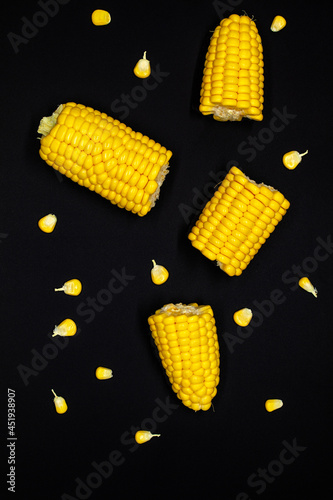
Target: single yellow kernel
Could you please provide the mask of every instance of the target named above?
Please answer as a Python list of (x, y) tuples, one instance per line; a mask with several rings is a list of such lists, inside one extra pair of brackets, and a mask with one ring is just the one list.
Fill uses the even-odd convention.
[(111, 21), (111, 15), (107, 11), (99, 9), (98, 9), (93, 12), (91, 17), (92, 19), (93, 24), (97, 26), (101, 26), (109, 24)]
[(302, 160), (302, 156), (308, 154), (308, 150), (301, 154), (297, 151), (291, 151), (287, 153), (285, 153), (282, 160), (285, 167), (291, 170), (295, 169)]
[(103, 367), (98, 367), (95, 372), (96, 378), (100, 380), (102, 380), (109, 379), (113, 377), (113, 373), (111, 369)]
[(135, 75), (139, 78), (147, 78), (151, 73), (150, 61), (146, 59), (146, 51), (145, 51), (142, 58), (137, 62), (135, 66), (133, 71)]
[(154, 284), (158, 285), (162, 284), (166, 282), (169, 276), (169, 272), (167, 270), (164, 266), (158, 265), (156, 264), (155, 260), (152, 260), (153, 264), (153, 267), (151, 271), (151, 278)]
[(160, 437), (160, 434), (153, 434), (149, 431), (142, 430), (138, 430), (135, 435), (135, 439), (138, 444), (142, 444), (152, 439), (152, 437)]
[(74, 336), (77, 331), (77, 327), (75, 323), (72, 319), (66, 319), (59, 324), (59, 325), (54, 328), (52, 337), (59, 335), (60, 336)]
[(54, 291), (62, 291), (66, 294), (74, 296), (76, 296), (80, 294), (82, 290), (82, 286), (81, 282), (77, 279), (72, 279), (67, 281), (66, 281), (62, 287), (60, 288), (55, 288)]
[(275, 16), (273, 20), (270, 28), (272, 32), (277, 32), (283, 29), (286, 25), (286, 19), (283, 17), (279, 15), (277, 16)]
[(311, 293), (317, 298), (318, 292), (316, 288), (315, 288), (307, 277), (304, 277), (299, 280), (299, 286), (308, 292)]
[(278, 399), (267, 399), (265, 403), (265, 407), (268, 412), (271, 412), (280, 408), (284, 405), (283, 404), (282, 400)]
[(57, 217), (53, 214), (48, 214), (40, 219), (38, 222), (38, 225), (41, 230), (46, 233), (51, 233), (54, 229), (57, 222)]
[(54, 399), (53, 399), (56, 411), (58, 414), (62, 414), (66, 412), (68, 408), (67, 404), (64, 398), (56, 395), (56, 394), (53, 389), (51, 390), (54, 395)]
[(240, 326), (247, 326), (250, 322), (252, 318), (253, 314), (252, 315), (252, 310), (248, 308), (244, 308), (239, 310), (234, 313), (233, 318), (236, 324)]

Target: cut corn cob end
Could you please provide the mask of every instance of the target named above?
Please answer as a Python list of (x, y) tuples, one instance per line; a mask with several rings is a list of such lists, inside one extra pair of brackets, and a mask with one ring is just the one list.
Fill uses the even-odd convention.
[(109, 24), (111, 21), (111, 17), (110, 13), (105, 10), (100, 9), (96, 9), (92, 14), (91, 19), (92, 19), (92, 23), (97, 26), (103, 26)]
[(154, 284), (159, 285), (160, 285), (166, 282), (169, 276), (169, 272), (168, 271), (164, 266), (158, 265), (156, 264), (155, 260), (152, 260), (153, 266), (151, 270), (151, 278)]
[(265, 403), (265, 409), (269, 412), (275, 411), (283, 406), (283, 401), (279, 399), (267, 399)]
[(57, 396), (54, 390), (52, 389), (51, 388), (52, 394), (53, 392), (54, 397), (53, 401), (55, 406), (56, 411), (58, 414), (62, 414), (66, 412), (68, 408), (67, 404), (64, 398), (60, 396)]
[(212, 36), (206, 57), (201, 88), (199, 111), (204, 115), (212, 114), (214, 119), (220, 121), (239, 121), (245, 118), (261, 121), (263, 117), (264, 86), (263, 57), (262, 43), (255, 22), (245, 15), (232, 14), (229, 18), (224, 18), (216, 28)]
[(272, 32), (277, 32), (283, 29), (286, 25), (286, 19), (282, 16), (279, 15), (275, 16), (273, 20), (270, 28)]
[(97, 379), (102, 380), (109, 379), (113, 377), (113, 373), (111, 369), (104, 367), (98, 367), (95, 372), (96, 377)]
[(51, 116), (42, 118), (37, 131), (41, 134), (41, 144), (39, 154), (46, 163), (78, 184), (98, 193), (113, 204), (132, 212), (142, 217), (148, 213), (154, 206), (159, 197), (161, 187), (168, 172), (169, 164), (172, 152), (160, 144), (103, 113), (80, 104), (70, 102), (58, 107)]
[(82, 283), (77, 279), (73, 279), (66, 281), (62, 287), (60, 288), (55, 288), (54, 291), (62, 291), (66, 294), (68, 295), (77, 296), (81, 293), (82, 289)]
[(134, 74), (139, 78), (147, 78), (151, 73), (150, 61), (146, 58), (146, 51), (145, 51), (142, 58), (137, 62), (133, 70)]
[(284, 154), (282, 160), (284, 165), (287, 169), (291, 170), (295, 169), (302, 160), (302, 157), (307, 154), (308, 154), (308, 150), (303, 153), (299, 153), (298, 151), (291, 151), (289, 152)]
[(317, 299), (318, 293), (318, 291), (317, 290), (310, 281), (307, 277), (304, 277), (299, 280), (299, 286), (306, 291), (313, 294)]
[(218, 340), (213, 312), (210, 306), (206, 305), (199, 306), (195, 303), (186, 305), (179, 303), (177, 304), (168, 304), (155, 312), (148, 320), (153, 339), (158, 350), (161, 361), (174, 391), (185, 406), (195, 411), (201, 410), (206, 411), (212, 406), (212, 399), (216, 396), (220, 372), (219, 367), (220, 361)]
[(290, 205), (289, 201), (278, 191), (273, 188), (262, 183), (258, 184), (244, 175), (242, 171), (236, 167), (232, 167), (226, 177), (219, 186), (211, 199), (205, 206), (196, 223), (192, 228), (188, 236), (192, 246), (199, 250), (205, 257), (216, 262), (219, 267), (230, 276), (240, 276), (261, 247), (267, 240), (283, 217)]
[(160, 437), (160, 434), (152, 434), (150, 431), (140, 430), (136, 432), (135, 436), (135, 440), (138, 444), (142, 444), (148, 441), (149, 441), (154, 437)]
[(247, 308), (244, 308), (239, 310), (234, 313), (233, 318), (236, 324), (243, 327), (248, 325), (250, 322), (252, 318), (253, 314), (251, 309)]
[(73, 336), (75, 335), (77, 331), (77, 327), (75, 323), (72, 319), (67, 318), (54, 328), (52, 337), (59, 335), (60, 336)]
[(57, 222), (57, 217), (53, 214), (48, 214), (40, 219), (38, 222), (38, 226), (42, 231), (46, 233), (50, 233), (53, 232)]

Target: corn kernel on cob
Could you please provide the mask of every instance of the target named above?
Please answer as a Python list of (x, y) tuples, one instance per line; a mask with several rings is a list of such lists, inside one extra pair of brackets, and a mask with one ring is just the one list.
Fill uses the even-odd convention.
[(251, 180), (237, 167), (233, 166), (203, 210), (196, 223), (192, 228), (188, 236), (193, 246), (209, 259), (217, 262), (218, 266), (230, 276), (239, 276), (247, 266), (259, 249), (266, 241), (291, 204), (279, 191), (262, 183), (258, 184)]
[(52, 116), (43, 118), (37, 131), (42, 135), (41, 140), (40, 155), (48, 164), (80, 185), (84, 186), (106, 198), (116, 205), (141, 216), (146, 215), (154, 205), (159, 196), (160, 188), (168, 171), (168, 162), (173, 153), (141, 133), (135, 132), (129, 127), (105, 114), (80, 104), (71, 102), (59, 106)]
[(200, 95), (200, 103), (199, 110), (204, 115), (213, 114), (214, 119), (220, 121), (240, 121), (244, 117), (259, 121), (263, 119), (264, 74), (263, 51), (261, 39), (254, 21), (245, 15), (232, 14), (227, 18), (223, 19), (216, 28), (211, 38), (205, 62)]
[(158, 349), (162, 364), (165, 369), (173, 390), (184, 405), (196, 411), (201, 409), (205, 411), (211, 407), (212, 401), (217, 392), (220, 370), (219, 346), (213, 312), (210, 306), (199, 306), (195, 303), (187, 305), (181, 304), (168, 304), (155, 312), (148, 320), (153, 339)]

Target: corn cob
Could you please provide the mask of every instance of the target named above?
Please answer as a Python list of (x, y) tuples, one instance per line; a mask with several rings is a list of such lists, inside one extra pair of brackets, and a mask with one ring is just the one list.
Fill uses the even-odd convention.
[(196, 411), (201, 409), (205, 411), (211, 407), (211, 401), (216, 394), (219, 381), (219, 347), (213, 311), (210, 306), (200, 306), (194, 303), (189, 305), (177, 304), (167, 304), (148, 319), (153, 339), (158, 349), (162, 364), (165, 369), (173, 390), (184, 405)]
[(41, 140), (40, 155), (48, 164), (80, 185), (84, 186), (106, 198), (116, 205), (141, 216), (146, 215), (154, 205), (159, 196), (160, 188), (168, 171), (168, 162), (173, 153), (141, 133), (135, 132), (124, 124), (98, 111), (80, 104), (70, 102), (64, 105), (60, 105), (51, 117), (44, 117), (41, 121), (37, 132), (42, 135)]
[(210, 200), (204, 208), (196, 223), (192, 228), (188, 236), (193, 246), (202, 252), (202, 254), (212, 261), (216, 260), (219, 267), (230, 276), (240, 275), (273, 231), (291, 204), (279, 191), (262, 183), (258, 184), (251, 180), (237, 167), (233, 166)]
[(201, 88), (199, 111), (205, 115), (213, 114), (214, 119), (220, 121), (240, 121), (244, 117), (259, 121), (263, 120), (263, 88), (264, 82), (263, 65), (263, 51), (261, 39), (254, 21), (245, 15), (232, 14), (229, 18), (224, 18), (216, 28), (212, 36), (206, 57)]

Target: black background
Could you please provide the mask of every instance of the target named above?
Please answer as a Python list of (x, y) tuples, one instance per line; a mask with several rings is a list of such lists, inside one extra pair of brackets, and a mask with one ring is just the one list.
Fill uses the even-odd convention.
[[(71, 0), (60, 5), (57, 13), (40, 16), (41, 6), (35, 1), (14, 1), (6, 4), (1, 16), (2, 105), (1, 114), (1, 276), (3, 399), (2, 484), (8, 471), (6, 441), (6, 387), (16, 390), (16, 498), (55, 499), (67, 498), (122, 499), (139, 495), (163, 498), (220, 498), (224, 500), (305, 498), (327, 498), (331, 495), (332, 349), (331, 303), (333, 248), (316, 250), (321, 241), (329, 242), (332, 234), (332, 135), (331, 22), (329, 13), (313, 1), (229, 1), (221, 2), (180, 0), (165, 2), (87, 1)], [(75, 101), (105, 112), (154, 139), (173, 151), (168, 175), (155, 208), (143, 219), (110, 204), (107, 200), (57, 174), (39, 158), (37, 130), (40, 119), (67, 101)], [(278, 188), (291, 203), (290, 210), (242, 276), (230, 278), (191, 246), (186, 235), (217, 180), (234, 163), (250, 177)], [(255, 18), (264, 48), (265, 78), (264, 120), (220, 123), (198, 113), (199, 94), (204, 60), (211, 33), (222, 17), (244, 12)], [(184, 407), (173, 393), (152, 344), (147, 317), (168, 302), (210, 304), (214, 310), (220, 343), (221, 379), (212, 411), (196, 413)], [(231, 315), (242, 306), (258, 311), (249, 337), (233, 345), (226, 341), (226, 332), (240, 339)], [(142, 83), (131, 71), (145, 49), (153, 69), (164, 73), (155, 89), (142, 93)], [(50, 339), (53, 327), (67, 317), (74, 319), (81, 331), (60, 350)], [(103, 292), (112, 276), (112, 270), (123, 271), (134, 278), (110, 301)], [(146, 425), (162, 436), (136, 448), (129, 437), (135, 429)], [(171, 276), (165, 285), (157, 287), (150, 280), (151, 259), (166, 266)], [(96, 475), (93, 463), (105, 462), (116, 449), (122, 458), (106, 479)], [(76, 298), (52, 291), (74, 276), (83, 282), (82, 294)], [(289, 171), (282, 164), (283, 153), (291, 150), (310, 151), (295, 171)], [(59, 219), (53, 234), (41, 233), (36, 222), (47, 213), (55, 213)], [(106, 27), (95, 27), (90, 16), (96, 7), (110, 11), (113, 21)], [(278, 461), (286, 442), (300, 447), (293, 462), (282, 466)], [(298, 275), (307, 275), (319, 291), (317, 299), (295, 285)], [(68, 413), (59, 416), (54, 410), (51, 387), (68, 401)], [(23, 36), (26, 19), (40, 25), (25, 32), (28, 37), (14, 49), (7, 34)], [(96, 380), (93, 370), (100, 365), (113, 368), (114, 378), (103, 382)], [(267, 305), (273, 291), (279, 289), (281, 301), (260, 317), (257, 304)], [(270, 414), (263, 408), (266, 398), (282, 398), (284, 407)], [(277, 13), (287, 18), (287, 28), (275, 34), (269, 26)], [(134, 107), (120, 111), (116, 101), (129, 94)], [(90, 315), (89, 299), (106, 302)], [(258, 483), (258, 469), (268, 469), (268, 479)], [(78, 478), (92, 488), (76, 490)], [(251, 154), (248, 149), (251, 136), (257, 138)], [(157, 410), (158, 402), (171, 405), (168, 410)], [(285, 122), (273, 118), (283, 113)]]

